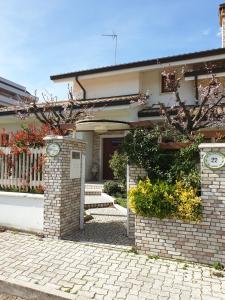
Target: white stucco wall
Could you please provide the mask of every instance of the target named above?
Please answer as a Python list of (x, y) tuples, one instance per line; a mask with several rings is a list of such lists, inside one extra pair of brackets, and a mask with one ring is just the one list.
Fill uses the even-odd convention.
[(114, 107), (114, 106), (106, 108), (107, 109), (102, 108), (98, 110), (98, 108), (95, 112), (94, 120), (95, 119), (104, 119), (118, 121), (126, 121), (128, 122), (137, 120), (137, 111), (143, 107), (141, 106), (137, 106), (136, 104), (132, 104), (130, 105), (122, 106)]
[[(143, 72), (141, 76), (141, 91), (145, 93), (148, 90), (150, 94), (149, 104), (157, 104), (160, 102), (167, 104), (168, 106), (174, 104), (175, 97), (173, 93), (161, 93), (161, 74), (163, 70), (152, 70), (147, 72)], [(193, 104), (195, 100), (195, 96), (194, 81), (182, 81), (181, 83), (180, 94), (183, 100), (185, 100), (187, 104)]]
[(44, 195), (32, 194), (24, 193), (4, 192), (0, 192), (0, 226), (12, 227), (17, 229), (35, 232), (43, 232), (43, 223), (44, 201)]
[(30, 125), (40, 126), (40, 122), (37, 120), (33, 118), (29, 118), (25, 120), (22, 120), (20, 119), (16, 116), (1, 116), (0, 119), (0, 133), (4, 127), (8, 133), (13, 132), (15, 132), (19, 130), (21, 130), (21, 125), (23, 124), (27, 125), (32, 124)]
[(0, 122), (0, 132), (4, 129), (6, 129), (7, 134), (8, 133), (12, 132), (16, 132), (16, 131), (21, 129), (20, 123), (16, 123), (12, 122), (11, 124), (5, 123), (7, 124), (1, 124)]
[[(161, 93), (161, 77), (162, 69), (158, 69), (141, 72), (135, 72), (111, 76), (93, 78), (91, 79), (80, 79), (81, 84), (82, 84), (86, 91), (86, 98), (97, 98), (114, 96), (134, 94), (141, 92), (149, 91), (151, 104), (155, 103), (162, 102), (168, 105), (174, 104), (174, 97), (173, 93)], [(184, 100), (189, 104), (194, 103), (195, 97), (195, 92), (194, 81), (183, 81), (181, 85), (180, 93)], [(81, 95), (81, 91), (79, 86), (75, 82), (74, 84), (76, 95)], [(179, 72), (180, 68), (176, 68)]]
[(93, 132), (77, 132), (76, 135), (77, 138), (85, 141), (86, 143), (86, 148), (85, 165), (85, 180), (88, 181), (92, 179), (91, 176), (91, 170), (93, 159), (92, 155), (93, 147)]
[[(86, 91), (86, 98), (97, 98), (115, 96), (126, 95), (131, 94), (135, 94), (139, 92), (139, 73), (135, 72), (121, 75), (114, 76), (100, 77), (93, 79), (80, 79), (81, 84), (82, 84)], [(80, 95), (81, 91), (77, 84), (74, 81), (74, 87), (75, 95)]]

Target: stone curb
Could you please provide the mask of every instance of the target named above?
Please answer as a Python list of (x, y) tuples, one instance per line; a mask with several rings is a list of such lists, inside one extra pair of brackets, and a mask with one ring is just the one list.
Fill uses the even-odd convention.
[(52, 288), (41, 286), (36, 284), (28, 283), (13, 279), (8, 280), (10, 279), (5, 280), (0, 275), (0, 293), (6, 294), (11, 296), (15, 296), (30, 300), (72, 300), (76, 299), (76, 295), (74, 295), (57, 290), (53, 290)]

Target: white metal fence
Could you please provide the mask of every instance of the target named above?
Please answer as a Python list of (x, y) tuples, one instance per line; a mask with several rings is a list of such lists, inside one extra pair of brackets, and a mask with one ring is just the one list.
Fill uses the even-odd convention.
[(44, 152), (44, 148), (35, 149), (31, 147), (28, 152), (24, 153), (17, 154), (11, 153), (11, 149), (7, 147), (0, 147), (0, 186), (1, 190), (12, 190), (31, 191), (38, 188), (42, 189), (41, 188), (43, 184), (43, 172)]

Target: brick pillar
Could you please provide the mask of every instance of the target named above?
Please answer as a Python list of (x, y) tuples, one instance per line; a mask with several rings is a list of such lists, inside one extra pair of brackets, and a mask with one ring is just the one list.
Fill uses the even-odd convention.
[[(81, 190), (81, 177), (71, 179), (70, 171), (70, 167), (72, 156), (71, 154), (72, 150), (80, 152), (80, 159), (82, 163), (82, 156), (85, 151), (85, 143), (68, 137), (56, 136), (50, 136), (45, 138), (46, 146), (52, 143), (57, 143), (60, 147), (60, 151), (58, 155), (53, 157), (46, 155), (44, 175), (45, 188), (44, 199), (44, 235), (48, 237), (60, 238), (70, 234), (79, 229), (80, 221), (80, 212)], [(81, 171), (83, 166), (81, 162)]]
[(225, 155), (225, 143), (204, 143), (199, 146), (201, 153), (201, 195), (203, 200), (204, 206), (204, 221), (207, 229), (208, 247), (211, 247), (213, 255), (212, 261), (220, 261), (225, 263), (225, 165), (220, 169), (209, 169), (204, 163), (204, 156), (209, 152), (219, 152)]
[[(128, 164), (127, 169), (127, 192), (129, 192), (130, 188), (136, 186), (139, 179), (147, 176), (147, 172), (144, 169), (137, 166), (131, 165), (129, 166)], [(135, 237), (135, 215), (129, 208), (129, 201), (127, 201), (127, 233), (128, 237), (134, 239)]]

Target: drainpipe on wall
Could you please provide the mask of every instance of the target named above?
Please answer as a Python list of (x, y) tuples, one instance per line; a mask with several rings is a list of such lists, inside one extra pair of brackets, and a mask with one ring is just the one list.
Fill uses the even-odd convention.
[(195, 97), (197, 101), (199, 100), (199, 96), (198, 85), (198, 77), (199, 76), (195, 75)]
[(78, 76), (76, 76), (75, 79), (76, 82), (82, 90), (83, 92), (83, 99), (86, 99), (86, 91), (84, 87), (83, 87), (78, 79)]

